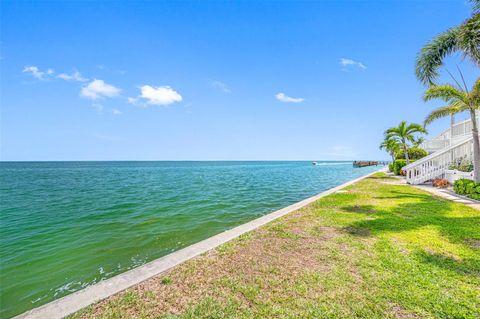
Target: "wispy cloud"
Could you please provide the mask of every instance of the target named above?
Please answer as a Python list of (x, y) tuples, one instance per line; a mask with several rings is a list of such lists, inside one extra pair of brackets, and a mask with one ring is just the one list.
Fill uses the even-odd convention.
[(112, 114), (116, 115), (120, 115), (124, 113), (123, 112), (117, 109), (112, 109)]
[(280, 92), (275, 95), (275, 98), (281, 102), (288, 103), (299, 103), (304, 101), (306, 99), (302, 98), (296, 98), (288, 96), (285, 94)]
[(73, 72), (75, 73), (70, 74), (62, 73), (57, 76), (57, 77), (66, 81), (73, 81), (84, 82), (88, 81), (88, 79), (83, 77), (82, 76), (78, 71)]
[(231, 89), (224, 83), (220, 81), (214, 81), (211, 83), (212, 87), (213, 87), (222, 91), (225, 93), (231, 93)]
[(120, 89), (112, 85), (106, 83), (102, 80), (94, 79), (94, 80), (82, 88), (80, 94), (82, 97), (90, 99), (95, 100), (107, 97), (115, 97), (119, 95), (121, 91)]
[(173, 103), (180, 102), (184, 99), (182, 97), (179, 93), (169, 86), (164, 86), (154, 87), (149, 85), (145, 85), (140, 87), (141, 92), (139, 96), (135, 98), (128, 98), (128, 102), (132, 104), (137, 104), (142, 101), (146, 103), (141, 104), (142, 106), (155, 105), (161, 105), (165, 106)]
[(47, 76), (53, 75), (54, 74), (54, 70), (50, 68), (45, 71), (41, 71), (37, 66), (25, 66), (22, 72), (27, 73), (29, 73), (34, 77), (40, 80), (45, 80)]
[(361, 62), (360, 61), (356, 61), (352, 59), (346, 58), (341, 58), (339, 63), (342, 67), (343, 72), (344, 71), (347, 71), (352, 68), (358, 68), (362, 70), (368, 69), (367, 68), (367, 66)]

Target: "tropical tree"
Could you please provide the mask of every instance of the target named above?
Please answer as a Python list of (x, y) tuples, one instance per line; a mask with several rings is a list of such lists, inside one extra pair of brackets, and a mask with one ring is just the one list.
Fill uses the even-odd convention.
[(408, 151), (409, 143), (415, 142), (416, 134), (426, 134), (427, 132), (425, 128), (422, 125), (414, 123), (409, 124), (408, 125), (406, 121), (402, 121), (397, 127), (388, 128), (385, 132), (385, 140), (395, 140), (403, 149), (407, 166), (410, 162)]
[(384, 150), (389, 153), (389, 154), (392, 158), (392, 162), (395, 161), (396, 154), (400, 149), (400, 145), (396, 139), (384, 139), (382, 143), (380, 144), (379, 148), (382, 150)]
[(416, 62), (416, 74), (418, 79), (423, 83), (427, 85), (433, 85), (434, 81), (439, 75), (438, 69), (442, 66), (445, 58), (453, 53), (458, 52), (462, 54), (464, 58), (468, 59), (478, 66), (480, 66), (480, 0), (469, 0), (473, 5), (473, 9), (472, 16), (459, 26), (456, 26), (438, 35), (425, 45), (418, 54)]
[(413, 146), (418, 148), (425, 140), (425, 138), (420, 136), (418, 137), (414, 140), (412, 144), (413, 144)]
[(466, 111), (469, 112), (472, 123), (472, 133), (474, 153), (474, 158), (473, 162), (474, 168), (474, 179), (476, 182), (480, 182), (480, 143), (478, 133), (478, 124), (476, 120), (476, 110), (480, 109), (480, 79), (478, 79), (471, 90), (465, 87), (465, 89), (447, 84), (446, 85), (432, 86), (425, 91), (423, 98), (426, 102), (433, 99), (440, 99), (446, 102), (448, 105), (433, 110), (426, 118), (424, 122), (427, 125), (437, 119), (457, 113)]
[(453, 121), (453, 114), (463, 111), (468, 111), (472, 120), (472, 135), (474, 150), (474, 180), (480, 183), (480, 145), (476, 117), (476, 112), (480, 107), (480, 85), (478, 79), (470, 92), (463, 80), (464, 90), (456, 79), (452, 76), (458, 87), (447, 85), (433, 86), (439, 75), (438, 69), (442, 66), (446, 57), (456, 52), (461, 53), (465, 59), (469, 60), (475, 65), (480, 67), (480, 0), (469, 0), (473, 5), (472, 16), (463, 23), (444, 32), (435, 37), (422, 48), (417, 57), (416, 64), (416, 75), (419, 80), (426, 85), (432, 86), (425, 92), (424, 97), (426, 101), (439, 98), (447, 102), (446, 106), (437, 109), (430, 113), (425, 120), (425, 125), (438, 118), (450, 115)]

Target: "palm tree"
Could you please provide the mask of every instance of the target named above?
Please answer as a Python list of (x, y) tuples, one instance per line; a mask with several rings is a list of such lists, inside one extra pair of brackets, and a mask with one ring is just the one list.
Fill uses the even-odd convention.
[(474, 152), (473, 156), (474, 172), (474, 179), (476, 182), (480, 182), (480, 143), (478, 134), (478, 130), (476, 118), (476, 110), (480, 109), (480, 79), (478, 79), (471, 90), (458, 88), (448, 84), (436, 86), (432, 86), (424, 92), (423, 100), (428, 101), (434, 99), (440, 99), (446, 102), (447, 105), (434, 110), (427, 116), (424, 122), (426, 125), (437, 119), (457, 113), (465, 111), (469, 111), (472, 124), (472, 132)]
[(464, 57), (472, 61), (475, 65), (480, 66), (480, 0), (470, 0), (473, 5), (473, 11), (472, 16), (459, 26), (456, 26), (438, 35), (425, 45), (418, 54), (416, 62), (416, 75), (419, 80), (426, 85), (430, 85), (434, 84), (434, 80), (439, 76), (438, 69), (443, 65), (443, 61), (447, 56), (459, 51)]
[(419, 137), (418, 136), (412, 144), (414, 147), (420, 147), (420, 146), (425, 140), (425, 138), (420, 136)]
[(379, 148), (382, 150), (383, 149), (388, 152), (391, 157), (392, 157), (392, 162), (395, 161), (396, 154), (399, 150), (400, 149), (400, 145), (397, 140), (393, 139), (384, 139), (384, 141), (380, 144)]
[(392, 139), (398, 142), (404, 151), (407, 166), (410, 162), (408, 154), (408, 142), (413, 143), (416, 137), (415, 134), (417, 133), (426, 134), (427, 132), (425, 128), (422, 125), (413, 123), (409, 124), (408, 125), (406, 121), (402, 121), (397, 127), (392, 127), (385, 131), (385, 139), (388, 140)]

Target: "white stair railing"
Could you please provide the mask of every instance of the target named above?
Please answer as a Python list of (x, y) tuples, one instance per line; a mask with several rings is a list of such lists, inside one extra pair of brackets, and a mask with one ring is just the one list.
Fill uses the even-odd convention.
[(442, 178), (449, 167), (452, 163), (455, 163), (462, 159), (473, 160), (473, 148), (472, 137), (470, 136), (450, 146), (435, 152), (423, 158), (404, 167), (403, 169), (406, 173), (406, 179), (409, 184), (420, 184), (435, 178)]
[[(437, 136), (432, 139), (426, 141), (421, 144), (420, 147), (425, 150), (429, 153), (433, 153), (437, 151), (441, 150), (463, 140), (471, 134), (472, 126), (471, 118), (457, 123), (445, 130)], [(477, 118), (477, 123), (480, 123), (478, 116)]]

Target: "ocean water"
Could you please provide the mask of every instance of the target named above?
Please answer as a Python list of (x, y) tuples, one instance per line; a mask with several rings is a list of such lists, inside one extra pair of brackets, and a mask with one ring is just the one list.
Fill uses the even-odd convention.
[(1, 162), (0, 168), (0, 318), (8, 318), (167, 254), (218, 233), (373, 171), (381, 167), (352, 168), (352, 162), (322, 162), (317, 167), (308, 162), (267, 162)]

